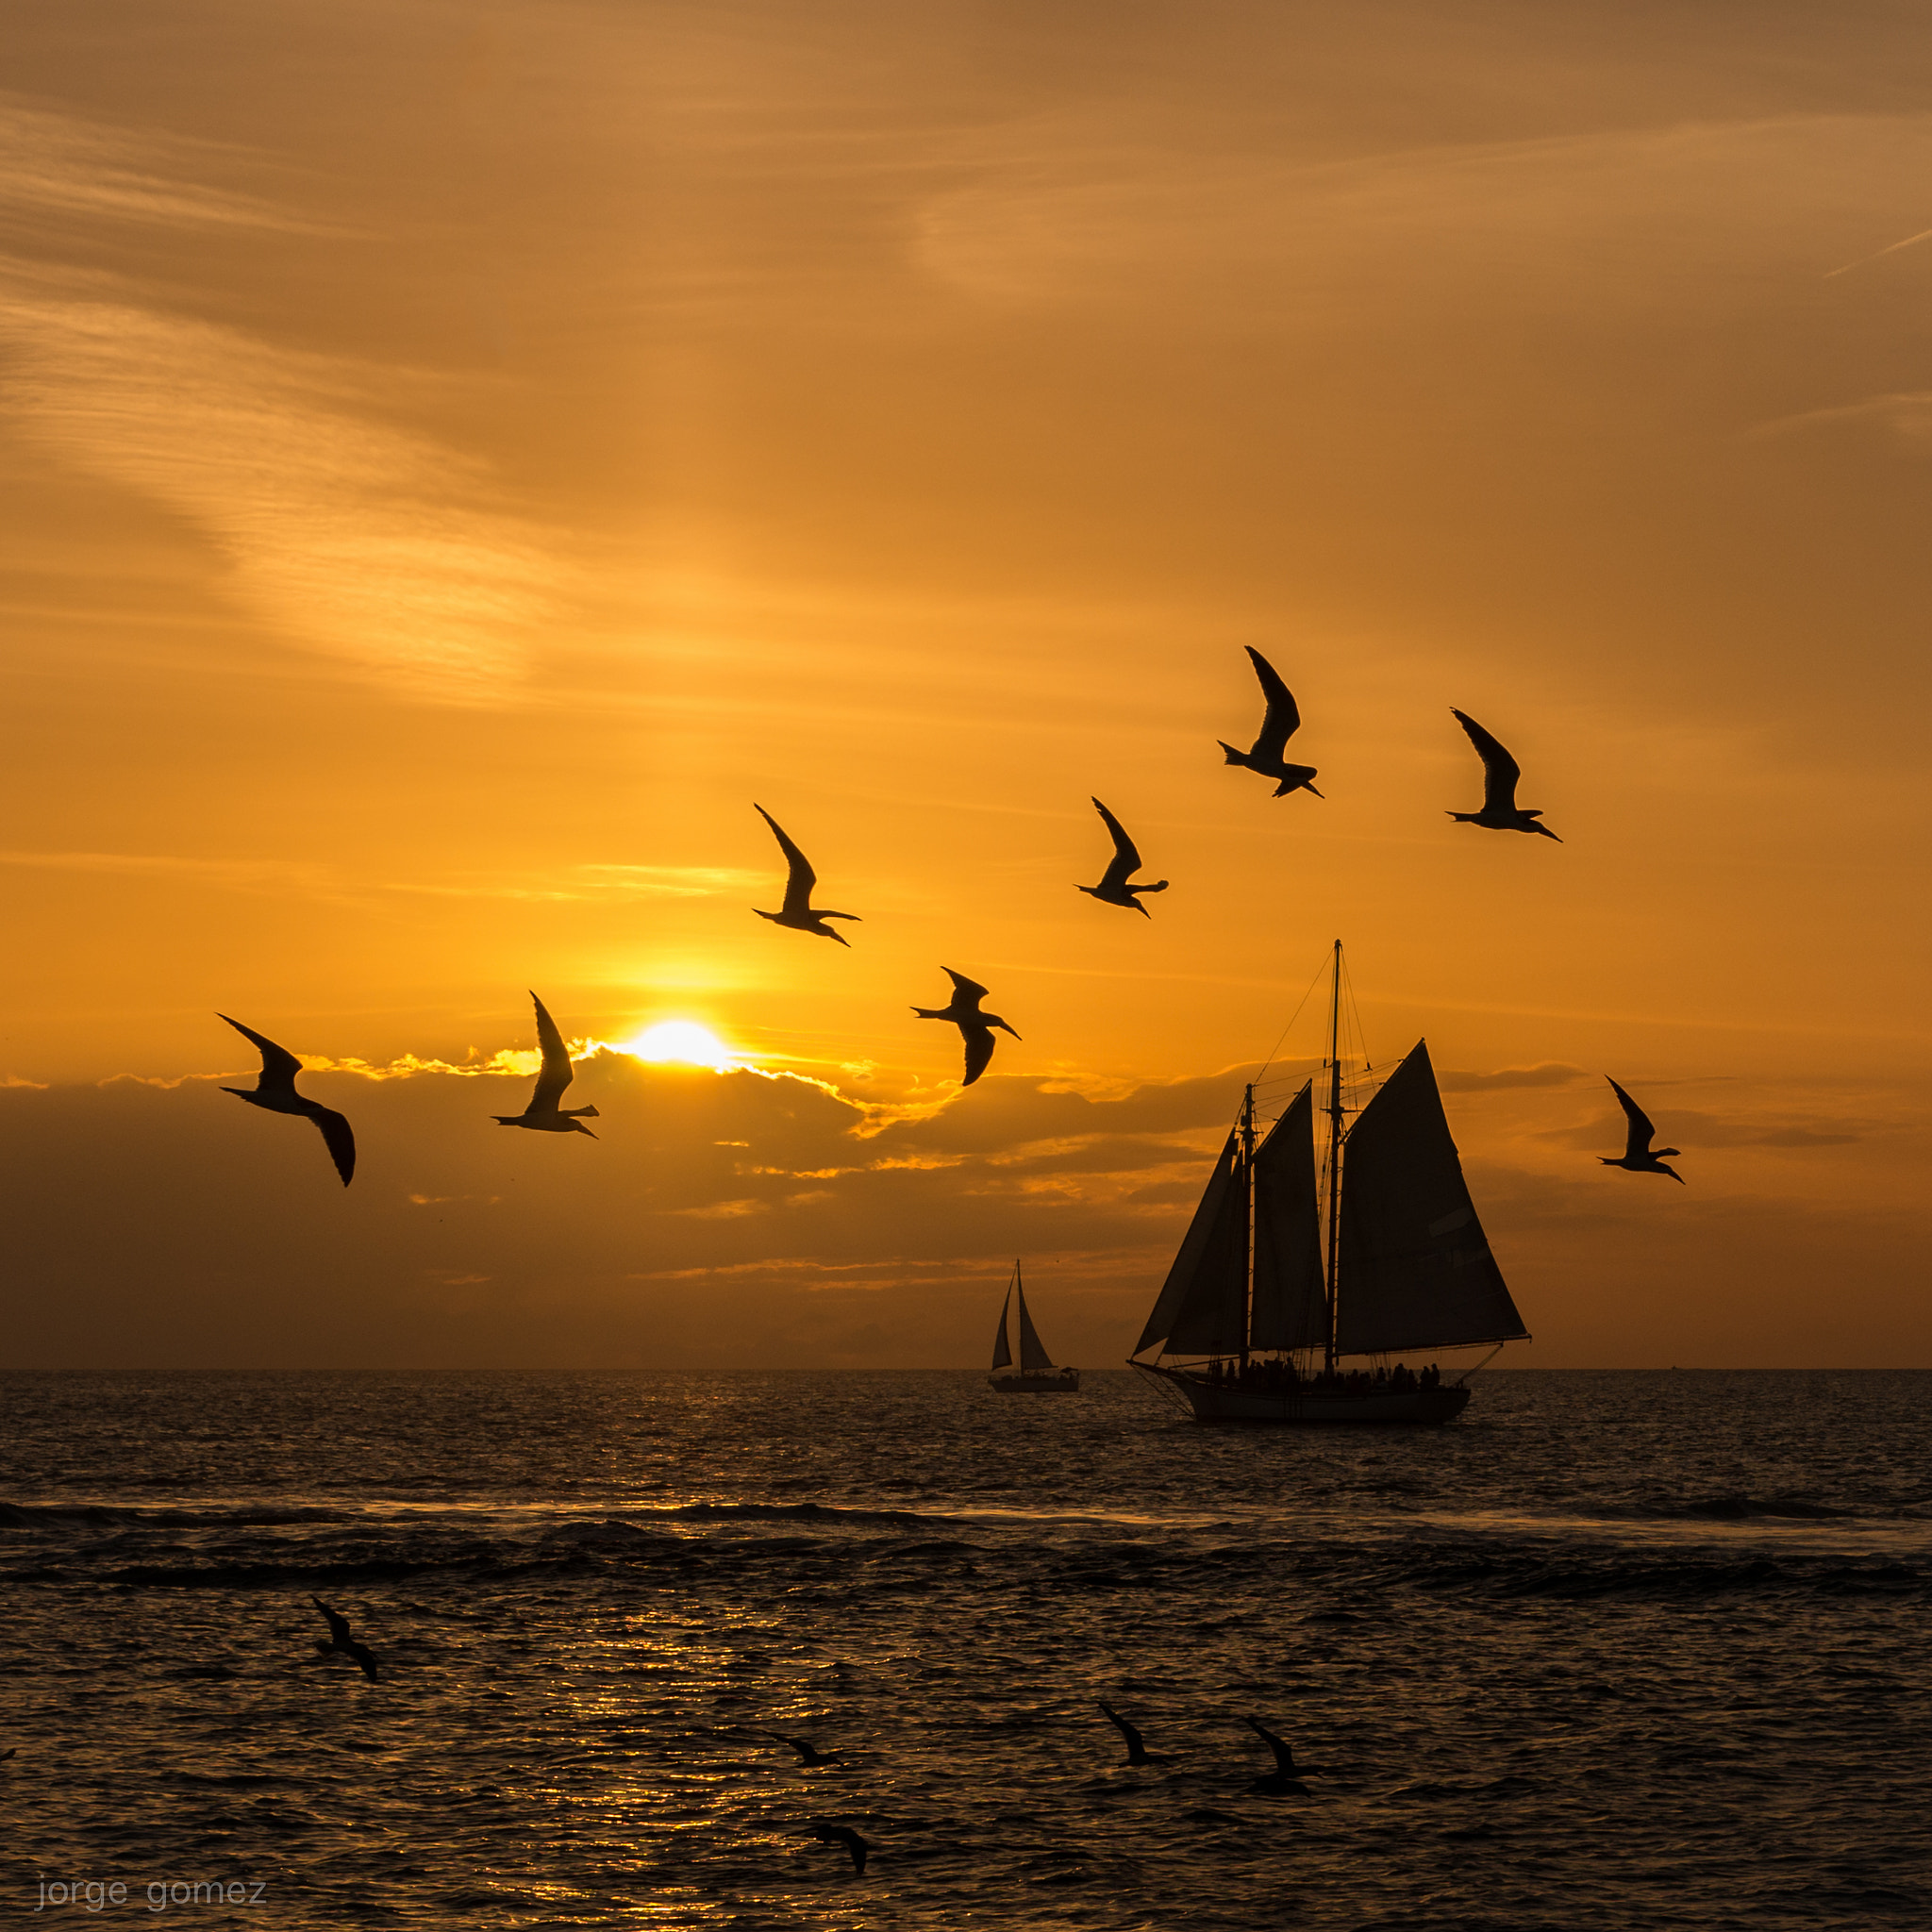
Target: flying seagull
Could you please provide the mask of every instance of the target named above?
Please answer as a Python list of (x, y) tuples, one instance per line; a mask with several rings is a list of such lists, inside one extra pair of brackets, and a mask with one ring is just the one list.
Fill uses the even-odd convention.
[(810, 1769), (823, 1768), (836, 1762), (841, 1755), (836, 1751), (822, 1751), (808, 1740), (767, 1731), (764, 1735), (787, 1745), (797, 1754), (800, 1767)]
[(531, 1099), (523, 1114), (516, 1116), (493, 1116), (499, 1124), (557, 1133), (578, 1132), (596, 1139), (592, 1131), (582, 1125), (582, 1117), (599, 1117), (595, 1106), (573, 1109), (560, 1109), (558, 1104), (575, 1077), (568, 1050), (556, 1024), (539, 998), (532, 992), (542, 1063)]
[(1680, 1151), (1672, 1146), (1653, 1151), (1651, 1144), (1656, 1133), (1653, 1123), (1629, 1095), (1613, 1078), (1610, 1084), (1627, 1118), (1627, 1141), (1624, 1155), (1620, 1158), (1598, 1157), (1602, 1163), (1635, 1173), (1660, 1173), (1683, 1182), (1683, 1177), (1660, 1157), (1679, 1155)]
[(1148, 1753), (1145, 1749), (1142, 1735), (1138, 1728), (1123, 1718), (1103, 1701), (1098, 1701), (1101, 1710), (1122, 1734), (1127, 1747), (1127, 1763), (1133, 1767), (1165, 1763), (1171, 1760), (1165, 1756)]
[(940, 1009), (910, 1008), (920, 1018), (950, 1022), (959, 1026), (965, 1045), (965, 1074), (961, 1087), (974, 1085), (989, 1065), (995, 1048), (991, 1029), (997, 1026), (1020, 1040), (1021, 1036), (1001, 1017), (982, 1012), (979, 1004), (988, 994), (989, 990), (948, 968), (944, 968), (954, 984), (954, 995), (946, 1008)]
[(1319, 769), (1283, 762), (1287, 741), (1300, 728), (1300, 713), (1291, 694), (1270, 662), (1250, 645), (1246, 648), (1267, 701), (1261, 728), (1252, 747), (1245, 754), (1219, 740), (1226, 764), (1241, 766), (1280, 781), (1274, 795), (1279, 797), (1304, 788), (1318, 797), (1323, 796), (1311, 782)]
[(1114, 841), (1114, 855), (1097, 886), (1075, 886), (1077, 890), (1107, 904), (1137, 910), (1151, 917), (1137, 895), (1166, 891), (1170, 883), (1164, 879), (1152, 884), (1129, 885), (1131, 875), (1141, 867), (1142, 861), (1134, 843), (1114, 815), (1096, 797), (1091, 800)]
[(302, 1067), (297, 1057), (249, 1027), (225, 1014), (217, 1014), (260, 1050), (263, 1065), (255, 1090), (223, 1088), (226, 1091), (267, 1110), (311, 1119), (321, 1133), (344, 1187), (351, 1183), (357, 1154), (352, 1131), (345, 1116), (298, 1093), (293, 1083)]
[(828, 1843), (842, 1844), (850, 1853), (856, 1872), (863, 1874), (868, 1854), (872, 1848), (867, 1840), (853, 1827), (820, 1824), (813, 1826), (813, 1836), (820, 1840)]
[(370, 1681), (377, 1681), (377, 1660), (366, 1647), (353, 1638), (347, 1618), (311, 1595), (311, 1601), (328, 1623), (331, 1633), (329, 1641), (315, 1640), (315, 1647), (323, 1660), (335, 1653), (347, 1657), (358, 1664)]
[(842, 945), (847, 944), (841, 935), (823, 922), (832, 919), (859, 922), (859, 914), (813, 908), (809, 902), (817, 875), (800, 849), (763, 808), (755, 804), (755, 808), (765, 820), (786, 858), (790, 870), (783, 905), (778, 913), (753, 908), (758, 915), (781, 925), (834, 940)]
[(1275, 1759), (1275, 1770), (1254, 1782), (1259, 1788), (1278, 1791), (1296, 1791), (1306, 1793), (1307, 1788), (1300, 1782), (1290, 1742), (1265, 1727), (1251, 1716), (1244, 1720), (1250, 1727), (1270, 1748)]
[(1541, 810), (1517, 807), (1514, 794), (1522, 773), (1515, 759), (1494, 737), (1463, 712), (1451, 709), (1484, 762), (1485, 794), (1482, 808), (1475, 813), (1448, 812), (1454, 820), (1493, 829), (1507, 829), (1543, 836), (1563, 843), (1541, 821)]

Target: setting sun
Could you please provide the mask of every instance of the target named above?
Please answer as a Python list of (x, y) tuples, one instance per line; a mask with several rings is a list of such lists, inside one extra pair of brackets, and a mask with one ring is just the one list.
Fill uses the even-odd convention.
[(738, 1064), (737, 1058), (713, 1033), (696, 1023), (674, 1019), (654, 1024), (622, 1046), (621, 1050), (645, 1061), (687, 1063), (721, 1071)]

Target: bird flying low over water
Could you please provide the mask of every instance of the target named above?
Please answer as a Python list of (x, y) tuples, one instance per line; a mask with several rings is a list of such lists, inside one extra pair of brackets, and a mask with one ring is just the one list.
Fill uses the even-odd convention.
[(297, 1057), (249, 1027), (225, 1014), (217, 1014), (260, 1050), (263, 1065), (255, 1090), (223, 1088), (225, 1091), (267, 1110), (311, 1119), (319, 1129), (344, 1187), (352, 1181), (356, 1161), (355, 1141), (345, 1116), (298, 1093), (293, 1083), (302, 1067)]
[(1480, 756), (1485, 771), (1485, 794), (1482, 808), (1474, 813), (1449, 811), (1453, 820), (1493, 829), (1506, 829), (1542, 835), (1557, 842), (1564, 842), (1541, 822), (1541, 810), (1517, 807), (1514, 794), (1522, 773), (1515, 759), (1493, 736), (1464, 713), (1452, 708), (1454, 714)]
[(1166, 1756), (1147, 1753), (1142, 1736), (1138, 1728), (1122, 1717), (1104, 1702), (1097, 1700), (1099, 1708), (1122, 1734), (1127, 1747), (1127, 1763), (1133, 1767), (1170, 1762)]
[(979, 1006), (990, 991), (949, 968), (944, 968), (954, 984), (954, 995), (946, 1008), (940, 1009), (910, 1008), (918, 1017), (953, 1023), (960, 1028), (965, 1047), (965, 1072), (962, 1087), (974, 1085), (989, 1065), (995, 1046), (990, 1028), (1000, 1027), (1017, 1040), (1022, 1037), (1002, 1017), (982, 1012)]
[(1113, 840), (1115, 853), (1097, 886), (1077, 885), (1075, 889), (1107, 904), (1137, 910), (1151, 917), (1137, 895), (1163, 891), (1170, 886), (1167, 880), (1139, 886), (1127, 883), (1143, 863), (1133, 842), (1113, 814), (1096, 797), (1091, 800)]
[(348, 1619), (311, 1595), (311, 1601), (327, 1622), (331, 1634), (329, 1641), (315, 1640), (315, 1647), (323, 1660), (337, 1654), (348, 1657), (358, 1664), (370, 1681), (377, 1681), (377, 1660), (366, 1647), (353, 1638)]
[(837, 1762), (841, 1755), (836, 1751), (822, 1751), (809, 1740), (766, 1731), (764, 1735), (788, 1746), (796, 1753), (801, 1767), (808, 1769), (822, 1768)]
[(1291, 1743), (1248, 1716), (1243, 1721), (1270, 1747), (1275, 1761), (1275, 1770), (1255, 1781), (1257, 1788), (1272, 1790), (1307, 1793), (1307, 1787), (1300, 1781)]
[(817, 883), (816, 874), (800, 849), (764, 808), (755, 804), (755, 808), (774, 833), (790, 867), (783, 906), (777, 913), (753, 908), (761, 917), (784, 926), (833, 940), (845, 946), (843, 936), (823, 923), (830, 918), (860, 923), (860, 916), (845, 912), (812, 908), (809, 895)]
[(518, 1116), (492, 1116), (500, 1124), (550, 1132), (578, 1132), (596, 1139), (592, 1131), (581, 1124), (583, 1117), (599, 1117), (595, 1106), (574, 1109), (560, 1109), (558, 1103), (574, 1079), (573, 1064), (560, 1033), (540, 999), (532, 991), (542, 1065), (531, 1098), (524, 1113)]
[(1672, 1147), (1651, 1150), (1656, 1130), (1650, 1119), (1614, 1079), (1608, 1080), (1627, 1118), (1627, 1141), (1624, 1155), (1621, 1158), (1598, 1157), (1602, 1163), (1635, 1173), (1660, 1173), (1683, 1182), (1683, 1177), (1663, 1161), (1662, 1156), (1677, 1156), (1681, 1151)]
[(847, 1826), (820, 1824), (813, 1826), (813, 1836), (821, 1841), (843, 1845), (850, 1854), (856, 1872), (863, 1874), (871, 1845), (856, 1829)]
[(1278, 674), (1260, 653), (1248, 645), (1247, 650), (1267, 702), (1263, 721), (1255, 743), (1244, 753), (1219, 740), (1226, 764), (1241, 766), (1280, 781), (1274, 795), (1277, 798), (1301, 788), (1319, 797), (1323, 796), (1311, 782), (1319, 768), (1284, 763), (1285, 743), (1300, 728), (1301, 719), (1295, 701)]

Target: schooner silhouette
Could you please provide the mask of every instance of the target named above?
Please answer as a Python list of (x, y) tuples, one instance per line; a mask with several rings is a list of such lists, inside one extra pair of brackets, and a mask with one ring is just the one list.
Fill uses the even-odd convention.
[[(1314, 1087), (1307, 1082), (1257, 1146), (1252, 1084), (1129, 1363), (1199, 1422), (1312, 1424), (1341, 1423), (1446, 1424), (1470, 1401), (1465, 1376), (1446, 1386), (1433, 1369), (1416, 1373), (1391, 1358), (1407, 1353), (1525, 1339), (1527, 1333), (1484, 1237), (1448, 1127), (1425, 1043), (1418, 1042), (1345, 1130), (1340, 1053), (1342, 947), (1334, 945), (1327, 1074), (1328, 1158), (1324, 1187), (1314, 1163)], [(1349, 1357), (1370, 1358), (1368, 1367), (1343, 1368)]]

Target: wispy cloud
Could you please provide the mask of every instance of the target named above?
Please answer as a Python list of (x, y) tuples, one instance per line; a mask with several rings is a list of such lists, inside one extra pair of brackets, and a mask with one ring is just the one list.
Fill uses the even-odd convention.
[(194, 170), (246, 162), (258, 167), (260, 159), (215, 143), (153, 134), (142, 135), (85, 121), (0, 93), (0, 215), (51, 213), (65, 217), (86, 216), (148, 225), (258, 228), (294, 233), (321, 233), (320, 225), (256, 197), (210, 187), (192, 180)]
[(192, 171), (237, 170), (248, 158), (211, 145), (107, 128), (34, 108), (0, 104), (0, 225), (10, 239), (0, 258), (0, 350), (8, 364), (3, 406), (24, 433), (65, 466), (138, 493), (184, 518), (225, 557), (235, 599), (284, 638), (426, 696), (472, 701), (492, 697), (515, 677), (569, 576), (550, 535), (508, 505), (503, 486), (483, 462), (400, 422), (429, 390), (424, 374), (279, 346), (257, 332), (191, 311), (194, 297), (84, 264), (96, 242), (125, 248), (127, 228), (254, 228), (316, 237), (321, 227), (267, 202), (195, 182)]
[(1932, 442), (1932, 391), (1887, 392), (1846, 404), (1802, 412), (1759, 425), (1754, 433), (1762, 437), (1774, 437), (1843, 424), (1877, 425), (1912, 443)]
[(1868, 263), (1912, 247), (1932, 238), (1932, 228), (1928, 228), (1859, 258), (1827, 273), (1823, 279), (1834, 279)]

